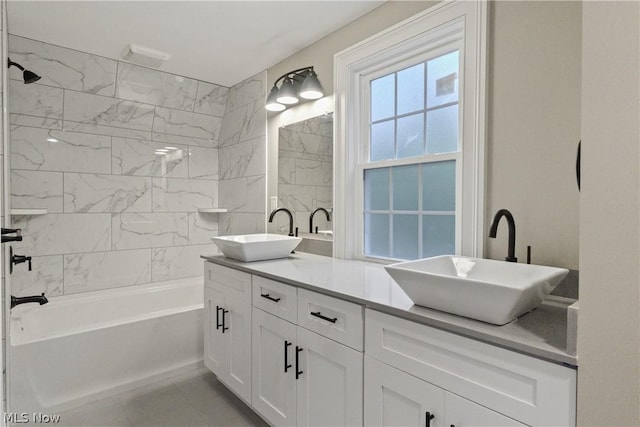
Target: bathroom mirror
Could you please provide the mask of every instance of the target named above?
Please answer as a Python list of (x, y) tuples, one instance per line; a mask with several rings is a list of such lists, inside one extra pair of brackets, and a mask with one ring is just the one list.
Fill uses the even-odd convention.
[[(310, 233), (310, 214), (320, 207), (331, 213), (333, 206), (332, 194), (333, 190), (333, 113), (328, 113), (297, 122), (281, 126), (278, 130), (277, 202), (279, 207), (284, 207), (290, 210), (294, 217), (294, 230), (296, 226), (300, 233)], [(332, 228), (332, 221), (327, 221), (326, 214), (322, 211), (318, 211), (313, 218), (313, 229), (318, 228), (320, 234), (329, 235)], [(278, 230), (282, 232), (288, 232), (288, 218), (284, 215), (278, 215), (276, 222)]]

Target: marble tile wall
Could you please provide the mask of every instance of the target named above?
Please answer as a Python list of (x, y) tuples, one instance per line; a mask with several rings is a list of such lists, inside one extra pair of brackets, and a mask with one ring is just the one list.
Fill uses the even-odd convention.
[(219, 164), (218, 172), (220, 205), (229, 209), (229, 213), (220, 215), (220, 235), (265, 232), (265, 223), (266, 197), (265, 192), (266, 160), (266, 111), (264, 107), (266, 92), (266, 71), (250, 78), (229, 89), (227, 106), (220, 133)]
[[(12, 293), (17, 296), (42, 293), (52, 296), (202, 275), (202, 263), (198, 255), (218, 253), (210, 238), (220, 230), (218, 214), (198, 214), (198, 208), (225, 206), (222, 198), (231, 193), (234, 210), (243, 215), (260, 214), (264, 223), (264, 210), (255, 200), (264, 196), (264, 130), (266, 117), (261, 121), (264, 82), (258, 77), (229, 88), (16, 36), (9, 36), (9, 48), (11, 59), (42, 76), (37, 83), (25, 85), (17, 68), (9, 71), (9, 104), (11, 127), (11, 200), (13, 208), (47, 208), (46, 216), (12, 216), (13, 225), (23, 229), (24, 240), (13, 245), (15, 252), (33, 257), (33, 272), (28, 272), (25, 264), (16, 266), (12, 278)], [(244, 218), (225, 218), (227, 229), (249, 222)], [(250, 200), (235, 201), (236, 194), (245, 194)], [(228, 104), (232, 115), (224, 117)]]
[[(303, 232), (309, 232), (309, 215), (317, 208), (321, 207), (330, 211), (333, 206), (332, 198), (333, 178), (333, 115), (325, 115), (288, 125), (279, 129), (278, 160), (278, 188), (279, 206), (289, 208), (294, 213), (294, 226)], [(321, 230), (332, 229), (332, 224), (326, 220), (326, 216), (321, 211), (314, 216), (314, 225)], [(279, 232), (288, 232), (288, 222), (285, 217), (279, 217), (276, 226)]]

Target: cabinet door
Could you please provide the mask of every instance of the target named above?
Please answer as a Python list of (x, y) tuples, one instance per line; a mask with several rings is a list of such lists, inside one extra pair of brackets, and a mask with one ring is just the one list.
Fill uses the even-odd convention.
[(444, 402), (444, 390), (403, 372), (365, 356), (364, 417), (364, 426), (415, 426), (440, 427), (445, 425)]
[(224, 380), (229, 387), (237, 394), (247, 402), (251, 402), (251, 304), (249, 299), (249, 295), (240, 294), (238, 295), (234, 292), (229, 292), (225, 297), (225, 316), (224, 321), (227, 350), (227, 372)]
[(363, 377), (362, 373), (363, 355), (353, 349), (298, 326), (297, 331), (297, 346), (303, 350), (299, 356), (299, 370), (302, 371), (297, 382), (297, 426), (362, 426)]
[(454, 394), (447, 392), (445, 396), (446, 414), (446, 425), (453, 427), (524, 427), (525, 425), (505, 416), (477, 404)]
[(296, 337), (296, 326), (286, 321), (253, 307), (253, 340), (252, 405), (270, 424), (280, 426), (296, 426), (296, 377), (295, 373)]
[(220, 378), (224, 380), (226, 369), (226, 342), (227, 334), (222, 334), (221, 327), (221, 312), (220, 308), (225, 305), (224, 296), (221, 292), (205, 286), (204, 291), (204, 339), (204, 364)]

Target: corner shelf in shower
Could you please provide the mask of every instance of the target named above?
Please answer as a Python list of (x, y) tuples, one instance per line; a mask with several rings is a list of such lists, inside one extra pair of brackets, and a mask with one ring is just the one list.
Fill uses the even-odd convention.
[(44, 208), (40, 209), (34, 208), (29, 208), (27, 209), (11, 209), (10, 214), (13, 216), (27, 216), (44, 215), (48, 213), (48, 209)]
[(224, 208), (198, 208), (198, 212), (201, 213), (224, 213), (228, 212), (228, 209)]

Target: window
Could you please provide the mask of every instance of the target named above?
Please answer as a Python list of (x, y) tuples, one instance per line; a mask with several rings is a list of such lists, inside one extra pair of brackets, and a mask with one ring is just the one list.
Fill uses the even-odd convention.
[(342, 258), (389, 260), (413, 259), (451, 253), (474, 256), (482, 256), (484, 145), (484, 104), (486, 51), (486, 2), (441, 2), (420, 14), (336, 55), (335, 164), (336, 168), (334, 218), (336, 256)]

